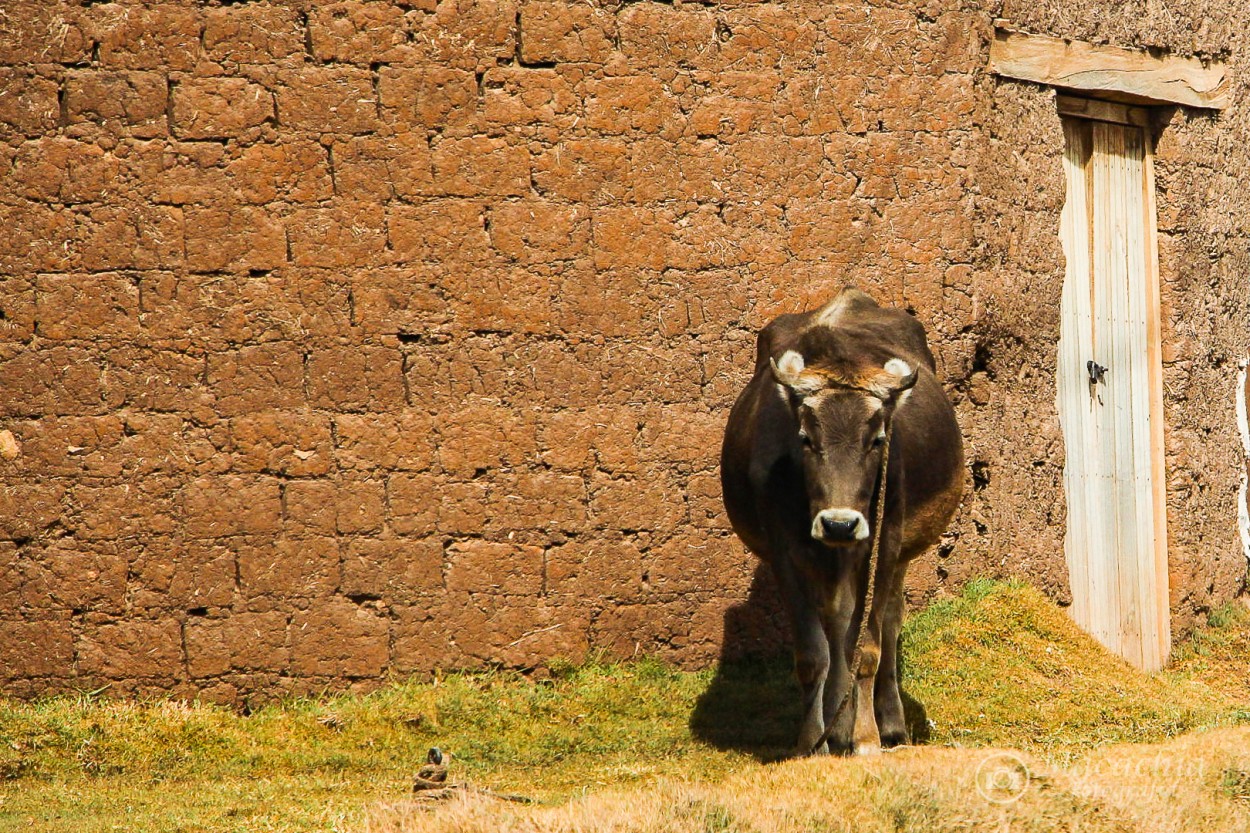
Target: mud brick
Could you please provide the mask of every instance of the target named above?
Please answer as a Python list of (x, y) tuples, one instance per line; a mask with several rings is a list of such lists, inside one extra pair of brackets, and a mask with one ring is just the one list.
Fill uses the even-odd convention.
[(512, 332), (546, 335), (559, 332), (559, 322), (556, 315), (562, 287), (568, 279), (562, 266), (536, 264), (532, 266), (514, 266), (479, 272), (452, 270), (441, 287), (453, 300), (456, 322), (460, 327), (471, 331)]
[(856, 179), (847, 173), (838, 179), (842, 187), (830, 193), (821, 180), (826, 168), (821, 142), (817, 139), (765, 136), (747, 136), (733, 143), (731, 153), (734, 171), (721, 179), (732, 184), (732, 192), (759, 199), (774, 201), (779, 199), (775, 183), (782, 180), (786, 183), (785, 198), (814, 198), (827, 194), (845, 199), (851, 197), (856, 185)]
[(609, 534), (577, 539), (548, 550), (546, 564), (546, 591), (555, 596), (616, 601), (640, 601), (650, 590), (649, 577), (642, 552), (635, 541), (622, 536)]
[(32, 271), (62, 271), (74, 268), (76, 254), (73, 249), (75, 232), (75, 218), (70, 212), (35, 203), (16, 202), (8, 205), (0, 205), (0, 223), (9, 232), (0, 239), (0, 272), (13, 275), (27, 275)]
[(236, 138), (249, 128), (254, 128), (276, 117), (273, 95), (263, 87), (241, 78), (218, 78), (190, 78), (173, 87), (171, 105), (173, 131), (181, 138), (194, 140)]
[(380, 264), (386, 253), (386, 230), (384, 206), (364, 201), (340, 202), (329, 208), (300, 208), (288, 218), (288, 230), (292, 259), (296, 265), (332, 268), (356, 267)]
[(539, 192), (581, 203), (611, 203), (621, 200), (636, 183), (629, 179), (629, 146), (623, 140), (590, 138), (563, 141), (540, 153), (534, 160), (533, 180)]
[(372, 610), (335, 597), (313, 605), (308, 610), (295, 613), (291, 623), (291, 670), (294, 674), (363, 677), (380, 675), (389, 661), (389, 622), (385, 617)]
[(197, 9), (171, 4), (160, 4), (139, 7), (108, 4), (90, 17), (94, 36), (98, 39), (101, 64), (108, 67), (121, 67), (133, 69), (164, 69), (189, 71), (194, 67), (200, 53), (200, 26)]
[[(684, 140), (675, 143), (651, 136), (631, 143), (628, 178), (632, 186), (632, 201), (640, 203), (677, 199), (722, 203), (727, 193), (725, 183), (732, 180), (737, 168), (729, 150), (737, 150), (737, 144), (727, 147), (710, 139)], [(820, 147), (817, 143), (816, 163), (821, 163)]]
[(0, 134), (36, 136), (52, 131), (57, 127), (60, 115), (59, 87), (56, 81), (38, 76), (29, 69), (13, 67), (0, 67)]
[(509, 595), (537, 595), (542, 589), (544, 550), (538, 546), (471, 540), (452, 544), (447, 550), (447, 588), (452, 591), (485, 592)]
[[(720, 18), (732, 34), (719, 48), (718, 65), (746, 72), (773, 69), (786, 60), (808, 61), (815, 52), (820, 35), (817, 25), (803, 15), (787, 7), (752, 6), (730, 10)], [(845, 62), (838, 65), (844, 71), (847, 66), (894, 66), (898, 59), (889, 51), (898, 42), (879, 36), (888, 23), (874, 11), (870, 24), (853, 34), (860, 39), (854, 42), (862, 45), (857, 53), (848, 54)], [(853, 7), (848, 7), (861, 20), (868, 19)], [(881, 51), (873, 54), (867, 50), (873, 45), (878, 45)], [(895, 13), (896, 20), (904, 16)]]
[(330, 422), (326, 416), (308, 412), (267, 411), (234, 418), (230, 422), (230, 442), (234, 454), (233, 469), (244, 472), (261, 472), (296, 477), (326, 474), (331, 469), (333, 449)]
[(430, 261), (435, 262), (476, 263), (488, 260), (490, 256), (490, 239), (485, 229), (485, 207), (481, 202), (464, 200), (436, 200), (416, 206), (397, 205), (391, 209), (389, 217), (390, 242), (398, 262)]
[(294, 536), (318, 535), (327, 536), (336, 534), (337, 488), (335, 483), (323, 480), (291, 481), (283, 485), (283, 496), (285, 529)]
[(75, 547), (72, 538), (67, 544), (59, 541), (46, 548), (28, 564), (22, 595), (25, 606), (39, 610), (74, 609), (117, 614), (123, 612), (127, 585), (127, 562), (114, 546), (105, 545), (95, 548)]
[(306, 66), (300, 70), (283, 72), (279, 77), (278, 98), (278, 122), (282, 127), (319, 133), (336, 133), (351, 134), (371, 132), (379, 127), (377, 103), (369, 70), (355, 67), (322, 67)]
[(180, 678), (183, 660), (181, 630), (177, 620), (168, 619), (155, 621), (133, 620), (87, 627), (79, 637), (76, 644), (77, 668), (80, 673), (111, 679), (125, 680), (143, 677), (161, 677), (167, 680)]
[(352, 199), (388, 201), (395, 196), (414, 196), (428, 191), (431, 180), (428, 141), (420, 129), (383, 137), (351, 137), (335, 143), (332, 148), (335, 176), (336, 194)]
[(590, 215), (587, 208), (546, 201), (527, 201), (501, 204), (492, 211), (491, 236), (495, 248), (511, 260), (523, 263), (542, 262), (578, 258), (586, 253), (590, 238)]
[(435, 188), (442, 194), (456, 196), (521, 196), (529, 193), (530, 173), (529, 151), (524, 147), (510, 146), (505, 139), (479, 136), (463, 139), (445, 139), (432, 148), (432, 162)]
[(148, 478), (139, 483), (97, 486), (76, 486), (72, 498), (79, 508), (74, 526), (76, 535), (83, 540), (109, 540), (172, 533), (181, 523), (177, 494), (178, 483), (170, 479), (160, 478)]
[(690, 129), (701, 137), (722, 137), (723, 139), (745, 135), (754, 132), (769, 121), (771, 114), (771, 106), (765, 102), (746, 100), (724, 95), (713, 95), (703, 98), (690, 114)]
[(338, 586), (340, 560), (337, 542), (332, 538), (325, 537), (305, 538), (282, 538), (275, 540), (268, 538), (239, 547), (237, 555), (240, 593), (247, 598), (252, 609), (274, 609), (280, 599), (325, 598)]
[(332, 196), (333, 188), (326, 148), (313, 141), (284, 136), (280, 141), (257, 143), (246, 148), (226, 167), (239, 199), (248, 203), (263, 204), (283, 199), (299, 203), (325, 200)]
[(7, 342), (29, 341), (34, 334), (36, 299), (33, 279), (26, 276), (0, 275), (0, 344)]
[(96, 145), (57, 137), (46, 137), (21, 144), (14, 161), (11, 181), (16, 192), (27, 198), (71, 204), (101, 200), (114, 186), (122, 167), (118, 158)]
[(4, 18), (0, 20), (0, 65), (19, 65), (27, 62), (72, 64), (85, 63), (90, 59), (91, 43), (77, 10), (61, 3), (24, 3), (6, 5)]
[(672, 474), (662, 469), (643, 470), (636, 477), (615, 479), (598, 472), (592, 477), (590, 487), (590, 507), (591, 521), (603, 528), (625, 530), (665, 530), (688, 521), (688, 512), (681, 484)]
[(107, 375), (103, 379), (103, 392), (106, 400), (111, 406), (162, 411), (176, 411), (188, 408), (200, 398), (203, 362), (201, 358), (176, 351), (155, 350), (126, 346), (111, 350), (105, 354)]
[(688, 595), (704, 592), (714, 588), (719, 592), (747, 594), (758, 562), (754, 558), (738, 554), (737, 541), (728, 530), (715, 535), (700, 531), (692, 533), (682, 531), (650, 550), (647, 562), (650, 584), (656, 593)]
[(202, 608), (220, 608), (229, 606), (234, 600), (236, 577), (236, 542), (195, 541), (185, 542), (175, 538), (157, 538), (145, 542), (130, 562), (127, 602), (135, 607), (152, 610), (187, 611)]
[(202, 272), (260, 270), (280, 268), (286, 263), (287, 244), (285, 231), (281, 221), (266, 209), (248, 206), (188, 207), (186, 211), (186, 262), (189, 269)]
[(517, 3), (513, 0), (438, 0), (432, 14), (426, 16), (415, 35), (424, 55), (431, 63), (471, 70), (495, 66), (498, 60), (514, 58), (516, 51), (516, 33)]
[(564, 604), (553, 604), (540, 600), (530, 604), (516, 604), (514, 599), (501, 595), (476, 595), (461, 602), (462, 593), (450, 596), (448, 619), (455, 642), (455, 650), (461, 651), (477, 663), (500, 663), (513, 666), (531, 666), (537, 661), (560, 659), (576, 662), (583, 661), (588, 651), (587, 633), (590, 628), (590, 614), (588, 608)]
[(382, 600), (387, 603), (412, 601), (442, 589), (443, 546), (441, 541), (432, 539), (389, 538), (381, 539), (369, 537), (351, 540), (343, 560), (343, 581), (342, 592), (349, 597), (364, 597)]
[(709, 64), (709, 59), (718, 53), (717, 20), (713, 13), (698, 7), (679, 8), (658, 3), (642, 3), (625, 8), (618, 17), (620, 48), (633, 65), (669, 68), (675, 64), (681, 67), (699, 67)]
[(433, 423), (429, 414), (420, 410), (406, 409), (395, 414), (341, 414), (333, 417), (336, 441), (335, 460), (340, 468), (367, 471), (376, 469), (422, 471), (428, 469), (433, 461), (437, 441), (433, 431)]
[[(435, 525), (427, 527), (412, 523), (413, 518), (406, 519), (412, 533), (427, 533), (434, 529), (446, 535), (484, 535), (491, 520), (486, 513), (492, 485), (483, 477), (466, 482), (440, 482), (426, 489), (424, 496), (418, 496), (419, 501), (433, 501), (437, 512), (437, 521)], [(417, 504), (424, 508), (425, 502)]]
[(617, 34), (616, 19), (609, 11), (589, 5), (569, 4), (562, 2), (526, 2), (521, 6), (520, 24), (521, 60), (526, 63), (571, 62), (605, 63), (613, 52), (613, 43)]
[(403, 267), (355, 271), (352, 275), (353, 322), (365, 333), (403, 334), (420, 336), (443, 327), (451, 322), (452, 310), (444, 298), (440, 281), (443, 273), (435, 267), (423, 266), (415, 268)]
[(379, 71), (380, 100), (384, 111), (384, 118), (398, 126), (424, 126), (437, 129), (442, 133), (461, 133), (475, 129), (478, 124), (478, 80), (471, 70), (435, 65), (416, 71), (407, 67), (382, 67)]
[(726, 418), (725, 414), (712, 413), (697, 405), (679, 404), (646, 406), (635, 412), (642, 427), (639, 438), (640, 447), (645, 450), (644, 461), (660, 464), (688, 463), (696, 469), (707, 469), (716, 467)]
[(586, 127), (608, 134), (621, 134), (635, 132), (679, 135), (682, 129), (676, 118), (678, 113), (675, 100), (665, 89), (659, 78), (646, 75), (636, 75), (589, 80), (584, 86)]
[(226, 148), (218, 142), (171, 142), (164, 140), (126, 142), (114, 151), (124, 157), (126, 175), (135, 180), (137, 193), (142, 197), (155, 203), (177, 205), (214, 203), (229, 191), (229, 182), (225, 175)]
[(59, 619), (43, 619), (32, 621), (0, 621), (0, 679), (23, 680), (38, 677), (71, 677), (74, 673), (74, 640), (71, 622)]
[(114, 132), (126, 132), (141, 139), (165, 135), (168, 130), (166, 115), (168, 90), (165, 76), (155, 72), (88, 70), (72, 70), (67, 75), (64, 85), (64, 111), (69, 125), (88, 122), (99, 124)]
[[(594, 466), (601, 471), (623, 473), (635, 471), (639, 462), (638, 439), (640, 420), (637, 408), (618, 406), (593, 406), (579, 412), (572, 411), (558, 412), (550, 417), (542, 438), (545, 446), (544, 459), (558, 466), (557, 460), (575, 460), (585, 455), (579, 450), (588, 444)], [(573, 450), (571, 459), (568, 449)]]
[(246, 4), (204, 9), (203, 45), (206, 58), (227, 63), (260, 64), (301, 53), (306, 47), (297, 9)]
[(234, 351), (208, 355), (207, 382), (216, 396), (216, 407), (223, 417), (273, 408), (293, 408), (304, 403), (304, 357), (299, 348), (293, 344), (275, 343), (241, 348)]
[(690, 477), (687, 486), (687, 501), (690, 511), (692, 525), (696, 528), (726, 530), (732, 529), (724, 509), (720, 478), (717, 473), (698, 473)]
[(386, 513), (386, 494), (385, 483), (381, 481), (357, 480), (342, 479), (336, 483), (336, 531), (343, 534), (352, 534), (378, 532), (384, 523)]
[(364, 64), (402, 60), (405, 52), (406, 35), (403, 10), (390, 4), (355, 2), (339, 2), (317, 8), (308, 16), (308, 31), (313, 55), (320, 61), (329, 61)]
[(25, 483), (11, 483), (0, 488), (3, 499), (0, 503), (0, 539), (19, 540), (32, 538), (62, 518), (62, 500), (65, 494), (65, 487), (50, 483), (31, 484)]
[(36, 278), (38, 329), (39, 335), (50, 340), (116, 338), (136, 335), (138, 328), (138, 284), (131, 276), (113, 273), (78, 275), (41, 275)]
[(796, 258), (806, 261), (826, 261), (836, 265), (850, 262), (859, 258), (867, 241), (867, 230), (859, 215), (861, 210), (848, 203), (832, 203), (822, 200), (794, 200), (786, 207), (791, 230), (787, 245)]
[(76, 217), (79, 226), (75, 243), (81, 267), (90, 270), (167, 268), (180, 265), (183, 259), (183, 217), (181, 209), (155, 205), (134, 205), (122, 204), (96, 207)]
[(233, 476), (199, 477), (184, 488), (184, 507), (188, 535), (197, 538), (216, 538), (241, 534), (261, 534), (277, 532), (281, 528), (282, 511), (278, 481), (268, 478)]
[(309, 337), (333, 337), (346, 334), (350, 328), (348, 287), (326, 275), (294, 270), (282, 270), (261, 276), (190, 277), (164, 273), (147, 273), (142, 295), (144, 307), (142, 318), (145, 331), (155, 338), (171, 342), (185, 349), (201, 349), (224, 343), (305, 339)]
[(597, 268), (639, 268), (662, 269), (667, 265), (666, 252), (675, 233), (674, 218), (668, 210), (643, 207), (622, 206), (595, 210), (593, 222), (594, 257)]
[[(428, 535), (439, 529), (438, 517), (440, 499), (446, 489), (452, 487), (431, 474), (392, 474), (387, 481), (388, 522), (393, 530), (401, 534)], [(480, 514), (481, 508), (480, 501), (475, 511)]]
[(441, 595), (409, 605), (402, 604), (392, 607), (392, 671), (398, 673), (428, 673), (437, 669), (464, 667), (472, 661), (454, 644), (448, 622), (449, 606)]
[(482, 80), (485, 90), (485, 117), (490, 124), (509, 125), (541, 124), (566, 129), (575, 125), (580, 115), (581, 103), (573, 88), (579, 74), (558, 70), (506, 67), (498, 67), (487, 72)]
[(288, 622), (287, 614), (278, 612), (256, 613), (239, 612), (224, 619), (192, 618), (187, 621), (185, 632), (188, 671), (193, 678), (218, 676), (232, 672), (267, 671), (286, 672), (290, 661), (290, 652), (287, 643)]
[(102, 410), (106, 394), (103, 383), (104, 364), (95, 351), (77, 347), (56, 347), (49, 349), (27, 350), (7, 359), (0, 357), (0, 389), (6, 393), (0, 400), (0, 415), (11, 416), (92, 414)]
[(26, 582), (25, 573), (29, 569), (30, 561), (23, 553), (25, 549), (10, 541), (0, 541), (0, 607), (8, 611), (18, 611), (22, 604), (22, 595)]
[(497, 530), (518, 530), (531, 529), (577, 531), (586, 526), (586, 487), (582, 477), (539, 471), (501, 477), (492, 487), (487, 509), (490, 527)]
[(661, 330), (667, 330), (671, 322), (663, 318), (662, 310), (653, 299), (654, 287), (662, 285), (665, 279), (659, 274), (641, 269), (626, 269), (619, 271), (575, 269), (562, 276), (561, 290), (554, 302), (556, 307), (553, 314), (562, 331), (569, 333), (598, 333), (607, 338), (642, 337), (655, 333), (657, 322)]
[(673, 661), (673, 654), (689, 645), (693, 626), (691, 620), (694, 604), (693, 599), (679, 602), (606, 605), (594, 619), (590, 632), (592, 644), (607, 651), (612, 657), (629, 658), (640, 656), (659, 656)]
[(543, 463), (558, 470), (581, 471), (595, 464), (594, 442), (600, 415), (594, 411), (572, 410), (560, 410), (549, 415), (538, 433)]
[(522, 465), (537, 451), (536, 416), (532, 409), (523, 410), (475, 403), (463, 406), (452, 420), (438, 425), (440, 437), (439, 458), (443, 469), (452, 474), (473, 475), (477, 469)]
[(404, 406), (402, 360), (399, 351), (393, 348), (363, 346), (359, 347), (339, 347), (313, 351), (309, 356), (308, 367), (309, 400), (312, 406), (344, 411), (393, 410)]

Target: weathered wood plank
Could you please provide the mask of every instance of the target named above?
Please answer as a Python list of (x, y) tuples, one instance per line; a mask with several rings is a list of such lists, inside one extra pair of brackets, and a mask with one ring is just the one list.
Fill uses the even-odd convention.
[(1224, 64), (1174, 56), (1157, 57), (1142, 51), (1023, 33), (997, 27), (990, 53), (990, 70), (1001, 76), (1075, 90), (1100, 93), (1142, 103), (1169, 103), (1209, 109), (1226, 109), (1230, 104), (1228, 72)]

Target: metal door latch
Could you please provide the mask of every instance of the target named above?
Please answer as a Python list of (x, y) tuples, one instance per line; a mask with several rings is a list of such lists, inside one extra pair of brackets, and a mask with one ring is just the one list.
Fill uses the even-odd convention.
[(1096, 398), (1100, 405), (1103, 401), (1097, 391), (1097, 385), (1100, 383), (1106, 384), (1105, 375), (1109, 369), (1090, 359), (1087, 363), (1087, 369), (1091, 398)]

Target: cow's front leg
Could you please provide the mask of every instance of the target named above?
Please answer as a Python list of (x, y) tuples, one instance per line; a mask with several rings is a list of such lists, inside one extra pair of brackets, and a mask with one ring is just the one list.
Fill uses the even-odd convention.
[(832, 753), (845, 755), (852, 753), (856, 710), (856, 692), (852, 686), (851, 662), (856, 634), (853, 626), (858, 598), (858, 584), (853, 570), (844, 570), (833, 585), (833, 591), (823, 608), (822, 615), (828, 644), (832, 646), (830, 677), (824, 693), (824, 725), (833, 727), (829, 734), (829, 748)]
[(809, 594), (808, 584), (799, 579), (792, 564), (786, 561), (773, 566), (786, 609), (790, 616), (794, 641), (795, 670), (802, 697), (802, 718), (794, 756), (828, 753), (828, 745), (821, 740), (825, 726), (823, 706), (830, 663), (830, 653), (817, 606)]
[(894, 570), (893, 585), (888, 596), (883, 625), (881, 662), (876, 674), (875, 695), (876, 716), (882, 743), (887, 748), (910, 743), (898, 678), (898, 651), (904, 604), (904, 580), (906, 564), (901, 562)]

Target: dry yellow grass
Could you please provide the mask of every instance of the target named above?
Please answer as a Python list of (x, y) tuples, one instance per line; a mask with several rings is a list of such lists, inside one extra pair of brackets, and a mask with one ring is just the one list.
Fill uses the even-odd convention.
[(995, 749), (908, 748), (869, 759), (809, 759), (762, 766), (713, 785), (664, 781), (649, 786), (590, 795), (556, 806), (526, 807), (472, 792), (438, 807), (407, 800), (374, 806), (361, 825), (364, 833), (584, 833), (675, 833), (729, 831), (783, 833), (910, 831), (965, 831), (982, 832), (1062, 830), (1088, 833), (1235, 833), (1250, 830), (1250, 728), (1214, 730), (1161, 744), (1120, 744), (1093, 751), (1060, 768), (1020, 751)]

